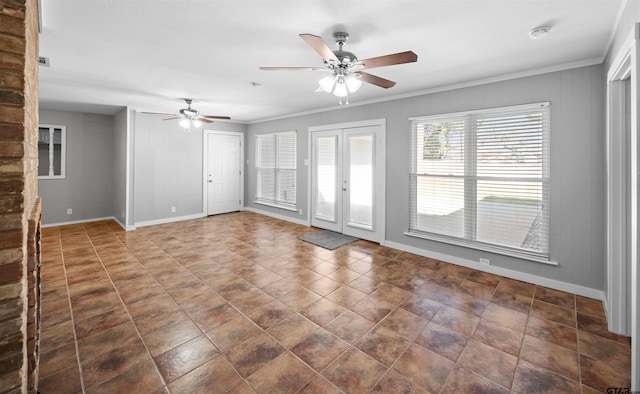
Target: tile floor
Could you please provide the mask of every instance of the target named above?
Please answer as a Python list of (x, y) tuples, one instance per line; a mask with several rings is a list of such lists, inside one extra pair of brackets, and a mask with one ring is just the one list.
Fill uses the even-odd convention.
[(630, 340), (607, 332), (601, 302), (441, 262), (361, 241), (330, 251), (297, 240), (314, 229), (248, 212), (241, 212), (123, 232), (115, 222), (107, 221), (45, 229), (43, 234), (41, 363), (39, 388), (41, 393), (167, 393), (250, 393), (469, 392), (522, 393), (535, 392), (592, 393), (605, 391), (607, 387), (629, 387), (630, 377)]

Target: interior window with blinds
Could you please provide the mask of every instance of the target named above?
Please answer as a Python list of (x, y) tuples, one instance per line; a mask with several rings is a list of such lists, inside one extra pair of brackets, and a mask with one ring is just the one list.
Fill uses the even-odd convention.
[(296, 131), (288, 132), (262, 134), (256, 135), (256, 161), (257, 187), (256, 202), (279, 206), (284, 208), (296, 210)]
[(416, 118), (412, 118), (412, 170), (410, 176), (410, 205), (409, 234), (489, 251), (544, 261), (549, 259), (549, 103), (535, 104)]

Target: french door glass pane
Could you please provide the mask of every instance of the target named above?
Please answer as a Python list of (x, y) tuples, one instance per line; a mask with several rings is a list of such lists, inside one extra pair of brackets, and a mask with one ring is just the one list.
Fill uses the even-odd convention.
[(349, 213), (348, 222), (359, 226), (372, 227), (373, 207), (373, 135), (349, 136), (349, 147), (350, 169), (349, 167), (350, 190)]
[(316, 139), (317, 177), (316, 206), (315, 216), (327, 220), (336, 221), (336, 189), (337, 153), (337, 136), (330, 136), (328, 137), (320, 137)]

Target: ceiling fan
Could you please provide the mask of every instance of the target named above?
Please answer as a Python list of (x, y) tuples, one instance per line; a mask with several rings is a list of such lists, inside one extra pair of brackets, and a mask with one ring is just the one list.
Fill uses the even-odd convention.
[(230, 117), (226, 116), (201, 115), (199, 111), (195, 109), (191, 108), (192, 99), (188, 99), (184, 99), (187, 104), (187, 108), (180, 109), (178, 114), (159, 113), (153, 112), (144, 112), (151, 114), (158, 114), (171, 116), (173, 117), (162, 119), (165, 120), (171, 120), (178, 119), (182, 118), (180, 125), (185, 128), (189, 128), (192, 124), (197, 128), (202, 126), (202, 123), (213, 123), (215, 119), (230, 119)]
[(324, 59), (324, 67), (259, 67), (265, 71), (330, 71), (331, 75), (320, 80), (318, 91), (324, 91), (339, 96), (342, 105), (342, 97), (348, 97), (348, 93), (353, 93), (359, 89), (362, 81), (387, 89), (392, 87), (397, 83), (362, 71), (368, 69), (406, 63), (417, 62), (417, 55), (411, 51), (402, 52), (363, 60), (358, 59), (354, 53), (343, 50), (343, 46), (349, 38), (349, 34), (344, 32), (336, 32), (332, 35), (339, 48), (336, 52), (330, 49), (320, 36), (309, 34), (298, 35)]

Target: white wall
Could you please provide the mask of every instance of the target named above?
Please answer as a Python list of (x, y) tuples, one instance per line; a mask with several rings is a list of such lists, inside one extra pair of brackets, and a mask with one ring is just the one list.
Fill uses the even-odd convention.
[[(43, 179), (38, 181), (39, 193), (43, 203), (43, 225), (48, 224), (87, 220), (104, 217), (111, 217), (113, 213), (113, 165), (112, 161), (113, 147), (113, 116), (41, 109), (39, 113), (39, 123), (44, 124), (65, 125), (67, 132), (66, 165), (66, 179)], [(70, 207), (74, 211), (70, 216), (66, 212)]]
[[(352, 105), (337, 110), (248, 125), (246, 157), (251, 161), (247, 169), (246, 205), (252, 208), (293, 218), (299, 218), (297, 213), (260, 206), (252, 203), (255, 193), (254, 142), (256, 132), (298, 130), (298, 206), (307, 216), (307, 169), (302, 163), (307, 157), (308, 127), (386, 117), (387, 125), (387, 142), (386, 239), (394, 243), (469, 261), (477, 261), (480, 257), (489, 258), (494, 266), (564, 282), (589, 289), (602, 290), (604, 285), (605, 235), (605, 122), (604, 114), (605, 89), (602, 65), (591, 66), (386, 102), (357, 106), (357, 97), (352, 97)], [(549, 100), (551, 104), (551, 226), (550, 254), (552, 260), (558, 262), (559, 266), (552, 266), (403, 235), (408, 228), (408, 217), (410, 154), (410, 117), (529, 103)]]

